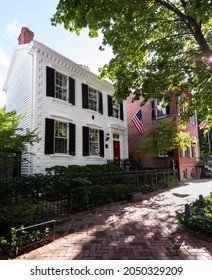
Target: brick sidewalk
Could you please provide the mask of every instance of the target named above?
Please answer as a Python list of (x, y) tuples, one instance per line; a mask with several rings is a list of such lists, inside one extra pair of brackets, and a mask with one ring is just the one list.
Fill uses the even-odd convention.
[(212, 260), (212, 243), (208, 242), (209, 238), (202, 235), (196, 234), (179, 224), (177, 214), (184, 211), (184, 204), (192, 202), (199, 194), (208, 195), (212, 190), (212, 180), (195, 180), (182, 184), (178, 187), (158, 194), (145, 196), (143, 202), (131, 203), (124, 202), (113, 204), (77, 214), (71, 215), (68, 220), (62, 222), (58, 222), (56, 226), (56, 237), (55, 241), (38, 249), (17, 258), (18, 259), (49, 260), (75, 260), (120, 259), (126, 260), (145, 259), (159, 260), (164, 259), (191, 260), (189, 259), (206, 260)]

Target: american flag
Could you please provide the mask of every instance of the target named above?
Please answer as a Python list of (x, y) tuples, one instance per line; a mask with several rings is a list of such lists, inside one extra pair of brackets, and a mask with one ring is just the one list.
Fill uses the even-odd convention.
[(200, 130), (206, 127), (207, 123), (206, 120), (204, 120), (199, 124), (199, 128)]
[(139, 133), (141, 134), (144, 133), (144, 126), (142, 118), (142, 113), (140, 108), (138, 111), (131, 119)]

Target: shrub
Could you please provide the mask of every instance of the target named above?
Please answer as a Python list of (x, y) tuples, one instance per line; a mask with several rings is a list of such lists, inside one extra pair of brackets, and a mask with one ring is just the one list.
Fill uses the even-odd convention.
[(205, 197), (206, 198), (201, 197), (192, 203), (190, 205), (190, 215), (188, 216), (184, 213), (180, 214), (179, 219), (181, 223), (196, 230), (199, 230), (207, 234), (211, 235), (212, 233), (212, 192), (210, 195)]
[(144, 194), (147, 194), (152, 192), (156, 190), (157, 189), (155, 185), (151, 184), (145, 184), (143, 185), (138, 188), (138, 191), (140, 191)]
[(112, 199), (114, 202), (117, 201), (125, 200), (127, 197), (127, 193), (134, 191), (134, 186), (133, 186), (129, 184), (116, 184), (112, 186), (112, 191), (111, 189), (112, 195)]
[(27, 201), (26, 201), (19, 204), (15, 204), (7, 206), (4, 206), (0, 207), (0, 236), (4, 236), (7, 238), (6, 234), (7, 235), (11, 227), (19, 227), (23, 224), (30, 224), (36, 220), (38, 212), (39, 212), (40, 206), (39, 204), (33, 204)]
[(168, 176), (167, 176), (159, 181), (159, 185), (169, 188), (169, 187), (173, 187), (177, 185), (178, 183), (178, 178), (174, 175), (170, 175)]
[(76, 165), (70, 165), (66, 167), (57, 165), (46, 169), (47, 174), (71, 174), (75, 176), (78, 174), (99, 174), (112, 172), (116, 172), (120, 171), (120, 169), (118, 165), (114, 164), (103, 164), (101, 165), (89, 164), (84, 166)]

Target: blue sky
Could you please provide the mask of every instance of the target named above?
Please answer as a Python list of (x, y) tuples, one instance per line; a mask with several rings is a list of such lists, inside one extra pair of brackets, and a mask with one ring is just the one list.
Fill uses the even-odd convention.
[(0, 5), (0, 86), (0, 107), (4, 106), (5, 102), (5, 94), (2, 90), (2, 88), (7, 72), (14, 48), (18, 43), (18, 38), (21, 28), (25, 26), (34, 32), (34, 39), (44, 44), (62, 54), (77, 63), (89, 66), (90, 70), (98, 75), (98, 68), (101, 67), (110, 60), (112, 56), (112, 52), (109, 47), (103, 52), (98, 49), (101, 44), (101, 37), (97, 38), (89, 38), (88, 34), (88, 30), (83, 30), (80, 36), (78, 36), (65, 30), (62, 25), (55, 27), (51, 25), (50, 19), (56, 11), (56, 7), (59, 1), (60, 0), (50, 0), (46, 1), (42, 0), (31, 1), (27, 0), (21, 0), (17, 1), (11, 0), (1, 0)]

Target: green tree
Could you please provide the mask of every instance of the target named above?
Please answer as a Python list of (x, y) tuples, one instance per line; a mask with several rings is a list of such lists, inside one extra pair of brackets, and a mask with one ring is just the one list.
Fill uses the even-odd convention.
[[(15, 111), (5, 113), (0, 107), (0, 168), (6, 171), (9, 163), (8, 158), (12, 156), (17, 153), (22, 153), (22, 155), (28, 154), (28, 144), (32, 146), (34, 142), (38, 142), (40, 139), (37, 134), (35, 129), (31, 132), (29, 128), (25, 129), (21, 128), (20, 124), (23, 118), (23, 115), (17, 115)], [(21, 157), (21, 160), (24, 160), (24, 157)], [(14, 163), (18, 164), (21, 162), (15, 162)]]
[(135, 98), (143, 97), (145, 102), (151, 98), (160, 100), (164, 99), (166, 103), (171, 100), (174, 92), (180, 95), (183, 92), (193, 93), (183, 116), (188, 117), (196, 108), (201, 116), (208, 118), (208, 125), (211, 125), (212, 121), (210, 117), (212, 105), (212, 51), (211, 47), (212, 39), (212, 0), (115, 0), (111, 1), (101, 0), (59, 0), (56, 12), (51, 19), (53, 25), (63, 24), (66, 30), (79, 34), (82, 29), (88, 27), (90, 31), (90, 37), (98, 36), (100, 29), (103, 34), (102, 51), (107, 44), (112, 47), (114, 55), (110, 62), (101, 69), (101, 77), (108, 77), (114, 82), (115, 94), (119, 99), (125, 99), (131, 89), (135, 89)]
[(196, 144), (197, 143), (196, 139), (192, 138), (189, 133), (185, 131), (185, 125), (180, 122), (181, 121), (175, 119), (171, 117), (169, 118), (165, 118), (155, 123), (147, 133), (143, 136), (142, 140), (139, 145), (139, 151), (143, 154), (145, 154), (157, 157), (159, 154), (164, 155), (170, 152), (176, 148), (179, 148), (186, 151), (186, 148)]

